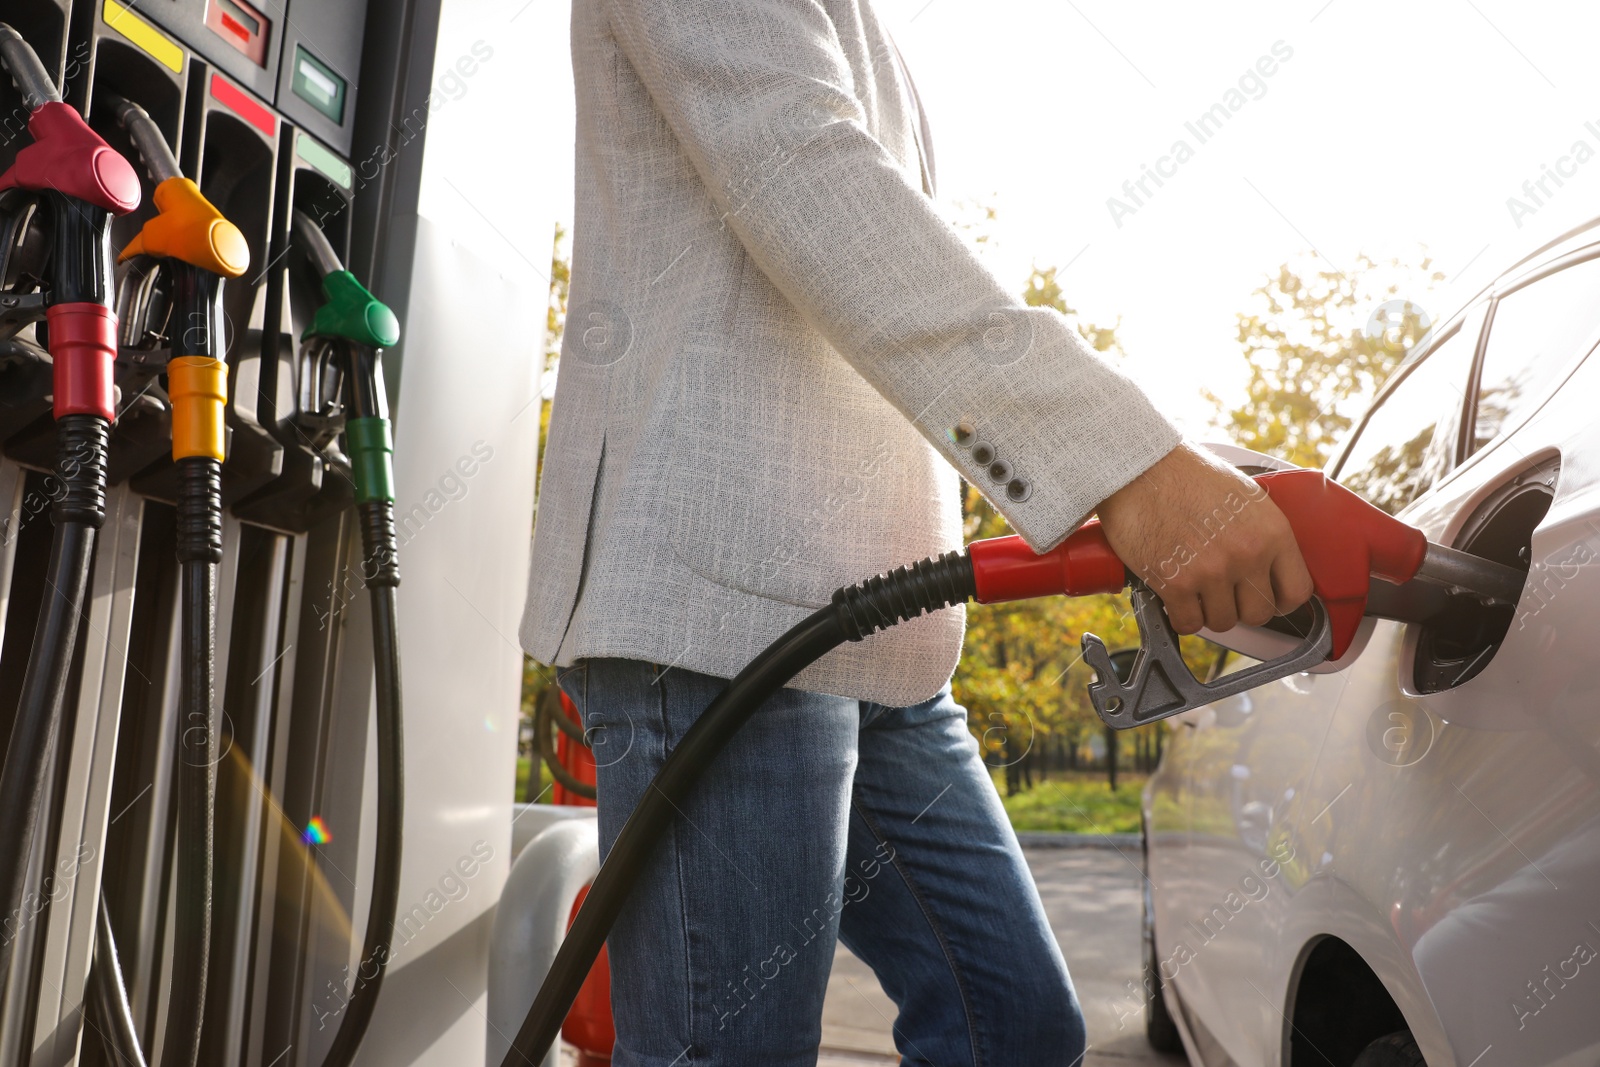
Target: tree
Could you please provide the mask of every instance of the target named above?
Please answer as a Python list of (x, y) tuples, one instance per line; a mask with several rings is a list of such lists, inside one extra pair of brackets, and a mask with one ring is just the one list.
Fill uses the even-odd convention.
[[(969, 722), (990, 765), (1003, 768), (1008, 795), (1032, 786), (1035, 771), (1048, 773), (1042, 755), (1047, 746), (1073, 753), (1102, 726), (1088, 699), (1086, 687), (1093, 675), (1079, 652), (1082, 634), (1095, 633), (1113, 649), (1138, 643), (1137, 630), (1126, 595), (1074, 598), (1049, 598), (969, 608), (963, 654), (952, 683), (956, 696), (969, 710)], [(1119, 323), (1106, 327), (1082, 320), (1065, 301), (1055, 267), (1034, 267), (1021, 294), (1027, 306), (1052, 308), (1073, 321), (1076, 329), (1095, 350), (1119, 357), (1124, 354), (1115, 332)], [(965, 536), (968, 541), (1009, 534), (1010, 526), (974, 486), (965, 487)], [(1185, 651), (1201, 661), (1203, 642), (1185, 638)]]
[(564, 334), (570, 282), (570, 253), (566, 246), (567, 231), (559, 221), (555, 226), (551, 259), (543, 365), (539, 381), (541, 412), (536, 464), (536, 479), (541, 476), (550, 414), (555, 375), (557, 371)]
[[(1420, 303), (1444, 279), (1425, 255), (1414, 268), (1395, 258), (1381, 265), (1362, 254), (1356, 270), (1348, 274), (1327, 268), (1300, 270), (1285, 262), (1253, 295), (1255, 307), (1237, 316), (1238, 336), (1249, 371), (1244, 402), (1234, 405), (1208, 391), (1206, 395), (1219, 411), (1218, 426), (1240, 445), (1302, 466), (1322, 467), (1357, 415), (1356, 402), (1371, 397), (1423, 336), (1430, 325)], [(1402, 285), (1410, 301), (1401, 301)]]
[[(570, 255), (566, 242), (567, 230), (558, 222), (555, 227), (552, 249), (545, 338), (541, 355), (543, 363), (539, 384), (540, 421), (536, 457), (536, 486), (540, 483), (551, 409), (554, 376), (558, 366), (566, 316), (570, 278)], [(524, 654), (521, 703), (522, 718), (531, 721), (538, 703), (554, 684), (554, 672)], [(538, 755), (536, 747), (530, 755), (537, 763)], [(536, 767), (530, 781), (538, 781)]]
[[(1053, 308), (1071, 320), (1078, 320), (1078, 313), (1067, 305), (1061, 288), (1056, 279), (1057, 267), (1040, 268), (1035, 265), (1023, 291), (1023, 300), (1028, 306)], [(1121, 357), (1126, 355), (1115, 333), (1122, 323), (1119, 315), (1116, 323), (1108, 327), (1080, 321), (1074, 322), (1079, 334), (1097, 351)]]

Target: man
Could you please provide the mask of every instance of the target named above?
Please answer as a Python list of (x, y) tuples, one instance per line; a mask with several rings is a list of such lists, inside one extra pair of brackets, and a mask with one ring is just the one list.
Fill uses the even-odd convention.
[[(1188, 447), (1135, 386), (1092, 352), (1054, 311), (1021, 308), (933, 209), (934, 160), (914, 89), (869, 0), (574, 0), (572, 36), (577, 108), (577, 203), (569, 312), (538, 513), (523, 645), (535, 659), (555, 664), (596, 745), (603, 853), (668, 752), (731, 675), (839, 587), (961, 544), (957, 472), (982, 490), (1037, 550), (1053, 546), (1096, 510), (1118, 555), (1146, 578), (1228, 494), (1249, 490), (1241, 475)], [(1077, 1064), (1085, 1042), (1076, 996), (1015, 839), (948, 683), (961, 647), (963, 613), (949, 609), (828, 654), (755, 714), (684, 808), (610, 937), (617, 1065), (812, 1064), (836, 936), (873, 968), (899, 1009), (895, 1037), (907, 1063), (953, 1065)], [(1168, 614), (1181, 632), (1259, 622), (1308, 598), (1311, 584), (1283, 516), (1263, 498), (1176, 575), (1160, 574)]]

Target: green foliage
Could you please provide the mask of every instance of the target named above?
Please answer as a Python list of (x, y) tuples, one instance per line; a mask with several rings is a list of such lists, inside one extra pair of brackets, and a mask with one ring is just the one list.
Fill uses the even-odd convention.
[(1359, 412), (1357, 403), (1371, 397), (1427, 329), (1414, 306), (1384, 329), (1368, 331), (1370, 317), (1385, 303), (1403, 295), (1412, 301), (1426, 297), (1443, 278), (1425, 255), (1413, 268), (1394, 258), (1381, 266), (1363, 254), (1351, 274), (1329, 269), (1298, 270), (1286, 262), (1252, 294), (1255, 307), (1237, 315), (1238, 337), (1250, 372), (1244, 401), (1236, 405), (1212, 393), (1205, 394), (1218, 410), (1220, 427), (1239, 445), (1307, 467), (1322, 467)]
[[(1073, 750), (1104, 729), (1086, 694), (1094, 672), (1081, 660), (1081, 638), (1086, 632), (1099, 636), (1113, 650), (1138, 644), (1137, 628), (1126, 595), (1073, 598), (1056, 597), (992, 605), (969, 605), (963, 654), (952, 683), (955, 696), (969, 710), (969, 723), (992, 767), (1018, 763), (1038, 751), (1046, 738), (1063, 739)], [(965, 487), (965, 541), (1003, 536), (1012, 532), (1002, 516), (972, 485)], [(1074, 320), (1079, 316), (1066, 302), (1055, 267), (1034, 267), (1021, 294), (1027, 306), (1051, 308)], [(1115, 332), (1121, 320), (1109, 327), (1077, 320), (1075, 328), (1095, 350), (1116, 356), (1124, 354)], [(1182, 646), (1194, 669), (1202, 673), (1215, 651), (1199, 638), (1183, 638)], [(1134, 748), (1131, 734), (1123, 738), (1122, 759), (1128, 760)], [(1007, 779), (1007, 792), (1015, 792), (1019, 785), (1015, 774)], [(1166, 728), (1158, 725), (1142, 729), (1154, 734)]]
[(557, 223), (554, 231), (543, 355), (543, 366), (539, 384), (541, 409), (539, 434), (536, 457), (536, 480), (541, 476), (551, 408), (550, 394), (553, 390), (553, 377), (558, 367), (566, 317), (570, 284), (570, 253), (567, 247), (567, 232), (561, 224)]
[[(1057, 267), (1040, 268), (1035, 265), (1024, 289), (1022, 296), (1026, 306), (1052, 308), (1070, 319), (1077, 319), (1078, 313), (1067, 305), (1061, 288), (1056, 279)], [(1126, 354), (1116, 336), (1116, 330), (1122, 323), (1119, 315), (1116, 322), (1109, 328), (1078, 320), (1076, 327), (1081, 336), (1097, 351), (1121, 357)]]
[[(542, 372), (539, 382), (541, 408), (536, 457), (536, 485), (541, 485), (542, 469), (552, 405), (546, 383), (555, 373), (558, 365), (566, 315), (570, 282), (570, 254), (567, 248), (565, 228), (557, 222), (553, 240)], [(535, 707), (547, 688), (554, 685), (554, 671), (524, 655), (521, 695), (521, 714), (526, 719), (531, 719)], [(519, 798), (525, 776), (519, 770)]]
[(535, 794), (536, 802), (549, 803), (553, 779), (548, 769), (536, 756), (519, 756), (517, 761), (516, 780), (514, 797), (520, 800), (528, 795), (526, 791), (529, 778), (537, 765), (539, 777), (539, 787)]
[(1078, 774), (1063, 778), (1053, 778), (1041, 782), (1033, 788), (1007, 796), (1001, 788), (1003, 802), (1014, 830), (1026, 832), (1125, 833), (1139, 831), (1140, 795), (1146, 776), (1131, 774), (1124, 775), (1117, 791), (1108, 791), (1103, 777)]

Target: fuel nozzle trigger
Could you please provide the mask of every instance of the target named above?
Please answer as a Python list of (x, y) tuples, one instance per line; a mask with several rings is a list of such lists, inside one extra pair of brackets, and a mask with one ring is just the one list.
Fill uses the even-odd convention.
[(1178, 639), (1155, 592), (1137, 578), (1130, 581), (1130, 594), (1141, 643), (1132, 663), (1127, 681), (1120, 681), (1106, 644), (1093, 633), (1082, 637), (1083, 658), (1097, 676), (1086, 688), (1098, 716), (1112, 728), (1127, 729), (1172, 716), (1278, 679), (1309, 670), (1328, 659), (1333, 642), (1332, 620), (1320, 600), (1310, 601), (1312, 619), (1309, 630), (1295, 648), (1281, 657), (1229, 674), (1210, 684), (1196, 679), (1183, 659)]

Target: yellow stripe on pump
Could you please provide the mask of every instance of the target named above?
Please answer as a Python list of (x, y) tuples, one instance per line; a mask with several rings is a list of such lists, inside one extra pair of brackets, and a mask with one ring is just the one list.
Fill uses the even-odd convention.
[(182, 73), (184, 66), (184, 51), (162, 33), (132, 11), (131, 5), (125, 6), (113, 0), (105, 0), (102, 11), (105, 23), (175, 73)]
[(189, 457), (209, 457), (223, 462), (225, 446), (225, 427), (224, 414), (227, 397), (227, 368), (223, 361), (198, 355), (172, 358), (167, 365), (172, 412), (173, 460)]

